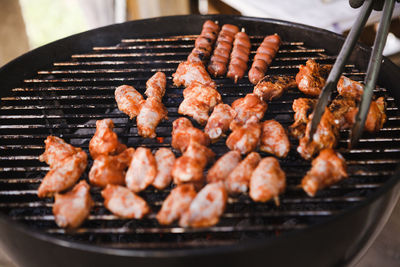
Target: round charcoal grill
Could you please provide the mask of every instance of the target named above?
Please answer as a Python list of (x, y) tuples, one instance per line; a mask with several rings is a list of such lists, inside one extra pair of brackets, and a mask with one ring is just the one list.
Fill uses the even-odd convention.
[[(0, 169), (0, 234), (3, 247), (20, 266), (121, 266), (136, 264), (140, 266), (236, 266), (265, 264), (296, 266), (325, 266), (349, 264), (357, 258), (385, 223), (399, 195), (399, 174), (396, 169), (400, 159), (400, 119), (397, 102), (400, 98), (399, 69), (385, 58), (375, 95), (386, 97), (388, 120), (381, 131), (374, 135), (364, 134), (357, 149), (347, 149), (348, 132), (342, 132), (338, 149), (344, 156), (348, 164), (349, 179), (319, 192), (315, 198), (310, 198), (297, 186), (311, 164), (301, 159), (296, 151), (297, 141), (292, 139), (292, 148), (288, 157), (280, 162), (287, 175), (288, 188), (281, 198), (281, 204), (278, 208), (272, 203), (254, 203), (245, 195), (229, 199), (226, 211), (217, 226), (201, 229), (185, 229), (177, 225), (159, 226), (155, 219), (155, 215), (170, 190), (158, 191), (151, 188), (141, 193), (153, 210), (150, 216), (142, 220), (121, 220), (104, 209), (99, 188), (90, 189), (96, 204), (88, 220), (76, 231), (69, 232), (56, 226), (51, 210), (53, 199), (39, 199), (36, 195), (37, 188), (49, 168), (37, 159), (44, 150), (44, 139), (49, 135), (56, 135), (88, 152), (88, 144), (95, 131), (95, 120), (113, 118), (120, 140), (131, 147), (145, 146), (154, 149), (171, 146), (171, 123), (179, 116), (177, 110), (182, 98), (182, 89), (172, 86), (171, 76), (180, 62), (184, 61), (193, 47), (195, 39), (206, 19), (218, 20), (220, 24), (229, 23), (245, 28), (252, 42), (252, 56), (265, 35), (278, 33), (284, 41), (267, 74), (296, 75), (299, 66), (311, 57), (321, 64), (332, 64), (343, 42), (343, 37), (324, 30), (281, 21), (233, 16), (177, 16), (129, 22), (98, 29), (73, 36), (39, 48), (22, 56), (0, 69), (1, 84), (0, 135), (1, 164)], [(145, 89), (145, 82), (155, 71), (164, 71), (168, 77), (166, 94), (163, 101), (168, 109), (169, 120), (158, 125), (156, 139), (143, 139), (137, 135), (136, 125), (117, 109), (113, 94), (116, 87), (123, 84), (132, 85), (142, 93)], [(293, 89), (270, 103), (265, 118), (277, 120), (287, 127), (293, 122), (292, 101), (305, 95)], [(252, 92), (253, 87), (246, 77), (237, 84), (226, 78), (215, 79), (224, 102), (230, 104), (236, 99)], [(346, 66), (345, 75), (359, 82), (363, 80), (371, 49), (358, 45)], [(219, 157), (227, 151), (224, 139), (210, 146)], [(82, 178), (87, 180), (87, 170)]]

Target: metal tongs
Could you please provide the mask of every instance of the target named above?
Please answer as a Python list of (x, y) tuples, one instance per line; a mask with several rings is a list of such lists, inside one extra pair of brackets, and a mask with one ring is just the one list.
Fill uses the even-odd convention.
[[(366, 119), (369, 109), (373, 92), (379, 73), (382, 60), (382, 54), (386, 41), (387, 36), (394, 7), (395, 0), (386, 0), (384, 6), (383, 13), (379, 24), (379, 28), (375, 39), (372, 52), (364, 82), (364, 92), (361, 99), (355, 123), (351, 131), (349, 147), (354, 147), (357, 143), (359, 138), (363, 131)], [(332, 68), (325, 85), (321, 93), (317, 104), (313, 113), (310, 132), (310, 143), (311, 141), (331, 96), (333, 90), (337, 87), (337, 83), (343, 71), (344, 66), (352, 51), (360, 34), (370, 15), (373, 7), (373, 0), (366, 0), (363, 5), (355, 23), (351, 29)]]

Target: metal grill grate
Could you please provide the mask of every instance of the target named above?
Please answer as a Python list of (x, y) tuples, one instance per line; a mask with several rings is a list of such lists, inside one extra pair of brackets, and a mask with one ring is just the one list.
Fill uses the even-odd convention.
[[(342, 132), (339, 150), (347, 160), (350, 178), (343, 182), (318, 193), (315, 198), (309, 198), (297, 185), (311, 165), (299, 157), (296, 151), (297, 141), (291, 138), (292, 148), (288, 157), (280, 162), (287, 175), (288, 186), (285, 194), (281, 198), (281, 206), (277, 207), (272, 203), (261, 204), (253, 202), (245, 195), (230, 199), (226, 210), (218, 226), (202, 229), (186, 229), (173, 225), (169, 227), (160, 227), (154, 218), (169, 190), (158, 191), (151, 188), (141, 193), (151, 206), (153, 213), (144, 220), (122, 220), (112, 215), (104, 208), (99, 188), (92, 188), (95, 206), (88, 220), (76, 232), (68, 233), (56, 226), (51, 210), (53, 199), (37, 199), (36, 189), (49, 168), (37, 159), (44, 150), (43, 140), (50, 134), (62, 137), (68, 142), (88, 152), (88, 143), (94, 133), (96, 119), (112, 118), (116, 126), (115, 130), (124, 143), (133, 147), (144, 146), (152, 148), (168, 147), (171, 141), (171, 124), (178, 117), (177, 110), (182, 99), (182, 88), (172, 87), (171, 75), (180, 62), (184, 61), (192, 48), (196, 35), (187, 35), (164, 38), (124, 39), (117, 46), (103, 47), (94, 47), (92, 53), (71, 55), (71, 61), (54, 63), (52, 69), (38, 71), (36, 77), (24, 81), (24, 88), (14, 88), (10, 95), (1, 99), (0, 120), (0, 210), (11, 218), (52, 235), (69, 240), (89, 242), (99, 245), (123, 248), (160, 248), (216, 246), (232, 244), (248, 239), (258, 239), (310, 226), (364, 200), (393, 174), (395, 167), (400, 161), (400, 117), (393, 99), (384, 88), (376, 88), (375, 95), (385, 95), (388, 103), (388, 121), (377, 135), (365, 134), (360, 141), (360, 148), (347, 150), (348, 132)], [(116, 87), (122, 84), (132, 85), (142, 93), (145, 89), (145, 82), (155, 71), (164, 71), (167, 76), (167, 91), (163, 101), (168, 109), (169, 120), (161, 123), (157, 129), (158, 138), (153, 140), (143, 139), (137, 135), (136, 125), (117, 109), (113, 94)], [(306, 48), (302, 42), (284, 42), (277, 56), (269, 70), (269, 74), (296, 74), (299, 65), (311, 57), (321, 63), (332, 64), (336, 57), (325, 54), (325, 50)], [(270, 103), (265, 119), (276, 119), (286, 127), (294, 121), (291, 106), (294, 99), (304, 96), (299, 92), (292, 90)], [(215, 79), (224, 102), (230, 104), (236, 99), (252, 91), (253, 87), (246, 77), (237, 84), (226, 78)], [(345, 74), (354, 80), (362, 80), (365, 74), (352, 65), (347, 65)], [(210, 146), (219, 156), (227, 152), (224, 139)], [(252, 56), (263, 36), (252, 36)], [(82, 179), (88, 179), (86, 171)]]

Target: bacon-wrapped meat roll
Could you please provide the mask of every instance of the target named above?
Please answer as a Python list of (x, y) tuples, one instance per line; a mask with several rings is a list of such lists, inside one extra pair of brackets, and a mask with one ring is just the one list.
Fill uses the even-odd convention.
[(233, 79), (235, 83), (243, 77), (248, 67), (247, 63), (248, 63), (251, 46), (250, 40), (248, 36), (245, 32), (239, 32), (235, 34), (234, 39), (232, 51), (231, 53), (227, 77)]

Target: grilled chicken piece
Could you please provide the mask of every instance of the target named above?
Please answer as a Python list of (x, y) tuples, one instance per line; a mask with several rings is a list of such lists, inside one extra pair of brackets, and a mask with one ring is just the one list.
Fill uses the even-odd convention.
[[(385, 112), (386, 108), (386, 103), (384, 97), (380, 97), (375, 101), (371, 101), (369, 111), (365, 123), (364, 130), (365, 130), (371, 133), (378, 132), (383, 126), (387, 119)], [(346, 123), (343, 128), (351, 128), (355, 122), (355, 118), (358, 112), (358, 108), (355, 107), (351, 107), (345, 116)]]
[(299, 67), (299, 71), (296, 77), (296, 82), (298, 87), (300, 91), (307, 95), (314, 96), (318, 96), (321, 92), (322, 89), (325, 84), (327, 77), (332, 66), (327, 65), (325, 66), (321, 66), (313, 60), (309, 59), (306, 63), (306, 65), (302, 65)]
[(164, 96), (166, 88), (166, 75), (162, 72), (156, 72), (146, 83), (146, 88), (145, 95), (149, 98), (153, 97), (157, 99), (160, 103), (162, 101), (162, 97)]
[(171, 146), (183, 153), (188, 147), (191, 140), (192, 140), (202, 145), (207, 146), (210, 144), (210, 140), (208, 136), (202, 131), (193, 126), (189, 119), (182, 117), (173, 122), (172, 139)]
[(224, 181), (227, 177), (237, 165), (241, 159), (241, 154), (237, 151), (230, 151), (218, 159), (215, 163), (209, 170), (207, 176), (207, 182), (209, 183), (221, 181), (224, 182)]
[(158, 189), (161, 190), (168, 186), (171, 182), (172, 178), (172, 168), (175, 161), (175, 156), (173, 152), (169, 149), (167, 148), (160, 148), (155, 154), (155, 158), (157, 165), (158, 172), (153, 182), (153, 186)]
[(178, 184), (190, 182), (197, 182), (201, 183), (203, 180), (203, 172), (206, 165), (214, 158), (215, 154), (208, 148), (194, 141), (191, 141), (187, 149), (182, 156), (177, 159), (173, 165), (172, 174), (174, 181), (174, 183)]
[(155, 130), (157, 126), (163, 119), (167, 119), (167, 114), (168, 114), (167, 110), (163, 104), (157, 98), (153, 97), (149, 97), (142, 105), (140, 109), (139, 115), (137, 116), (137, 120), (138, 134), (146, 138), (155, 138), (156, 136)]
[(207, 72), (204, 66), (201, 62), (190, 62), (186, 61), (179, 64), (178, 68), (174, 74), (172, 74), (173, 80), (175, 86), (179, 86), (184, 85), (182, 86), (188, 87), (195, 81), (210, 87), (215, 88), (216, 86), (215, 82), (211, 78)]
[(278, 98), (282, 96), (284, 92), (291, 88), (295, 88), (297, 85), (295, 80), (293, 77), (280, 75), (274, 75), (270, 76), (266, 76), (261, 80), (257, 84), (254, 88), (253, 93), (258, 96), (261, 100), (266, 101), (270, 101), (274, 99)]
[(356, 103), (353, 98), (345, 98), (339, 95), (332, 102), (329, 106), (329, 109), (333, 115), (335, 124), (339, 127), (340, 130), (348, 128), (349, 123), (346, 118), (346, 114), (353, 108), (356, 107)]
[(284, 172), (280, 167), (279, 163), (277, 159), (273, 157), (268, 157), (262, 159), (254, 171), (251, 176), (250, 183), (250, 187), (249, 194), (252, 199), (257, 202), (266, 202), (270, 200), (270, 199), (274, 199), (276, 205), (279, 206), (279, 194), (283, 193), (285, 189), (286, 185), (286, 176)]
[(40, 198), (53, 196), (55, 192), (56, 193), (61, 192), (73, 186), (78, 180), (86, 168), (87, 164), (87, 155), (84, 151), (80, 151), (70, 156), (65, 158), (59, 162), (53, 164), (49, 171), (43, 179), (38, 189), (38, 197)]
[(301, 185), (305, 192), (311, 197), (315, 196), (316, 192), (319, 190), (336, 183), (343, 179), (348, 177), (346, 169), (346, 165), (345, 160), (342, 155), (330, 148), (322, 149), (318, 157), (315, 158), (312, 162), (312, 166), (305, 176), (302, 180)]
[(248, 187), (251, 176), (254, 170), (258, 164), (261, 159), (260, 155), (256, 152), (251, 152), (236, 166), (228, 176), (225, 181), (225, 186), (229, 193), (231, 194), (244, 193), (248, 191)]
[(254, 116), (248, 120), (243, 126), (239, 126), (234, 129), (227, 139), (226, 142), (227, 147), (231, 150), (237, 150), (242, 154), (246, 154), (256, 149), (259, 143), (262, 129), (257, 117)]
[(97, 186), (104, 188), (107, 184), (111, 184), (124, 185), (125, 181), (126, 170), (130, 163), (134, 153), (134, 148), (129, 148), (119, 154), (114, 156), (110, 155), (101, 155), (97, 157), (94, 161), (91, 169), (89, 173), (89, 179), (91, 184)]
[(139, 113), (140, 108), (144, 100), (143, 96), (134, 88), (131, 86), (126, 85), (122, 85), (122, 86), (117, 87), (115, 91), (115, 99), (117, 103), (118, 109), (125, 113), (127, 115), (132, 119), (136, 117)]
[(104, 190), (102, 190), (101, 194), (104, 199), (104, 206), (110, 211), (114, 214), (120, 217), (128, 219), (140, 219), (150, 212), (150, 209), (145, 200), (128, 189), (122, 186), (108, 184)]
[(309, 142), (309, 136), (311, 125), (311, 118), (306, 127), (306, 132), (305, 136), (300, 139), (299, 144), (297, 150), (304, 159), (308, 160), (310, 159), (321, 150), (325, 148), (334, 148), (337, 144), (338, 139), (339, 135), (339, 130), (337, 125), (334, 121), (334, 117), (327, 107), (322, 117), (315, 133), (314, 134), (312, 142)]
[(157, 164), (155, 159), (150, 149), (142, 147), (136, 148), (136, 150), (130, 163), (130, 165), (126, 174), (125, 181), (128, 188), (134, 192), (139, 192), (143, 190), (148, 186), (152, 184), (157, 174)]
[(185, 227), (207, 227), (212, 226), (218, 223), (220, 217), (224, 212), (227, 200), (227, 195), (226, 190), (222, 182), (208, 184), (199, 192), (191, 203), (189, 208), (181, 217), (179, 222), (180, 226)]
[(289, 152), (290, 148), (290, 142), (285, 130), (280, 123), (274, 120), (270, 120), (262, 122), (262, 134), (260, 144), (260, 150), (277, 156), (278, 157), (282, 158), (286, 157)]
[(90, 214), (90, 210), (93, 205), (93, 201), (90, 195), (90, 187), (85, 181), (81, 181), (70, 191), (64, 194), (55, 193), (55, 201), (53, 207), (53, 213), (55, 217), (55, 221), (59, 227), (66, 228), (78, 228)]
[(126, 145), (119, 143), (117, 135), (114, 131), (113, 133), (114, 124), (111, 119), (105, 119), (96, 121), (96, 131), (94, 135), (90, 141), (89, 147), (90, 154), (94, 160), (100, 155), (116, 155), (120, 153), (126, 149)]
[(66, 158), (67, 158), (83, 150), (80, 148), (73, 147), (73, 146), (67, 143), (62, 139), (58, 137), (52, 136), (48, 136), (46, 140), (44, 141), (45, 143), (45, 152), (41, 155), (39, 156), (39, 160), (43, 162), (46, 162), (50, 167), (51, 168), (55, 167)]
[(338, 82), (337, 87), (338, 93), (343, 97), (352, 99), (356, 101), (360, 101), (361, 99), (362, 93), (363, 95), (364, 86), (360, 83), (344, 76), (341, 76), (341, 77)]
[(309, 115), (312, 113), (315, 106), (317, 102), (317, 99), (302, 98), (298, 98), (293, 101), (292, 108), (293, 109), (295, 113), (294, 118), (294, 122), (289, 128), (291, 135), (299, 139), (303, 137), (305, 133), (306, 126), (309, 121)]
[(188, 210), (190, 204), (195, 197), (197, 193), (193, 184), (182, 184), (173, 189), (168, 196), (164, 201), (161, 208), (156, 217), (156, 218), (161, 225), (168, 225), (179, 219), (184, 212)]
[(190, 86), (186, 88), (183, 92), (184, 99), (180, 105), (178, 111), (179, 114), (187, 115), (192, 117), (200, 124), (204, 125), (207, 121), (209, 117), (209, 113), (217, 104), (221, 102), (221, 97), (217, 90), (209, 86), (206, 86), (202, 84), (197, 82), (193, 82)]
[(257, 95), (253, 94), (248, 94), (243, 98), (241, 98), (234, 101), (231, 106), (237, 112), (236, 116), (230, 125), (230, 129), (233, 130), (237, 127), (246, 123), (247, 120), (254, 116), (259, 120), (263, 118), (268, 106), (265, 102), (260, 99)]
[(232, 109), (229, 105), (225, 104), (218, 104), (214, 109), (208, 120), (207, 124), (204, 129), (205, 133), (209, 136), (212, 141), (216, 141), (217, 140), (221, 137), (229, 130), (229, 126), (233, 119), (236, 115), (236, 111)]

